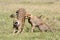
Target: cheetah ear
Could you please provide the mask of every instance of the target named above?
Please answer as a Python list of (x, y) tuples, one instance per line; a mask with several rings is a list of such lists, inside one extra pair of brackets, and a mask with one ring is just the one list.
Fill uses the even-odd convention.
[(40, 15), (40, 16), (37, 17), (40, 18), (44, 15)]
[(18, 10), (15, 12), (18, 13), (20, 11)]
[(15, 16), (16, 15), (12, 14), (11, 13), (10, 18), (15, 18)]

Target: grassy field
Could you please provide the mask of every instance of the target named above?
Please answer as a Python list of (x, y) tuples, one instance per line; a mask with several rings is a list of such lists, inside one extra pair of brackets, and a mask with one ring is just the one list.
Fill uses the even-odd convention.
[[(29, 0), (24, 0), (26, 1), (22, 0), (0, 0), (0, 40), (60, 40), (60, 29), (59, 31), (60, 27), (60, 1), (58, 0), (47, 0), (49, 1), (45, 0), (31, 0), (33, 1)], [(13, 31), (12, 24), (13, 18), (12, 20), (9, 16), (12, 14), (15, 14), (16, 10), (20, 8), (25, 8), (27, 12), (31, 13), (33, 15), (38, 16), (43, 15), (42, 19), (49, 24), (52, 28), (56, 29), (57, 30), (53, 33), (49, 32), (45, 32), (43, 33), (38, 31), (40, 30), (36, 29), (37, 30), (33, 33), (29, 32), (31, 31), (31, 27), (29, 23), (28, 23), (26, 19), (26, 21), (23, 33), (17, 35), (13, 35), (12, 33)], [(27, 26), (29, 28), (29, 30), (26, 28)], [(49, 20), (45, 19), (48, 18), (49, 18)], [(27, 24), (28, 24), (29, 25), (27, 25)]]

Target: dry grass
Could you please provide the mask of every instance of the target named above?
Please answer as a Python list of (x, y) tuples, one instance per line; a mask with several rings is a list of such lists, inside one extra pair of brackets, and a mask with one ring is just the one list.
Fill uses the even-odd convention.
[[(26, 24), (25, 25), (26, 25), (24, 29), (25, 31), (23, 33), (15, 36), (12, 35), (12, 31), (14, 30), (12, 29), (12, 21), (13, 19), (12, 19), (9, 17), (12, 13), (15, 14), (16, 10), (22, 7), (25, 8), (27, 12), (32, 13), (33, 15), (35, 15), (35, 16), (40, 16), (40, 15), (43, 15), (42, 19), (44, 20), (45, 22), (49, 23), (49, 25), (51, 25), (52, 28), (54, 28), (54, 29), (60, 29), (60, 1), (57, 0), (49, 0), (47, 1), (47, 0), (44, 1), (41, 1), (41, 0), (33, 0), (33, 1), (31, 1), (30, 0), (28, 1), (28, 0), (23, 1), (23, 0), (18, 0), (18, 1), (17, 0), (0, 0), (0, 40), (60, 40), (60, 32), (57, 30), (54, 33), (51, 33), (51, 32), (44, 32), (43, 34), (42, 32), (37, 32), (38, 31), (38, 29), (36, 29), (36, 32), (32, 33), (26, 31), (28, 31), (26, 27), (28, 27), (29, 28), (29, 31), (31, 30), (31, 27), (30, 24), (28, 24), (27, 20), (26, 20)], [(49, 18), (49, 20), (46, 19), (46, 18)], [(50, 1), (48, 2), (48, 1)]]

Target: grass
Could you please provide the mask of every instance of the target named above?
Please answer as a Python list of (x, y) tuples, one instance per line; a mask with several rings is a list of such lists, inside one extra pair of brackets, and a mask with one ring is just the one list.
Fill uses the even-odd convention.
[[(26, 1), (20, 0), (19, 1), (15, 0), (0, 0), (0, 40), (60, 40), (60, 30), (59, 32), (60, 28), (60, 2), (59, 4), (60, 0), (59, 2), (55, 0), (56, 1), (52, 1), (50, 2), (49, 0), (49, 2), (46, 0), (44, 1), (46, 2), (40, 1), (40, 2), (36, 0), (34, 2), (34, 0), (31, 2), (30, 0), (30, 2), (27, 0)], [(34, 33), (29, 32), (31, 31), (31, 27), (29, 23), (28, 23), (26, 19), (24, 30), (23, 33), (17, 35), (13, 35), (12, 32), (13, 32), (12, 23), (13, 19), (12, 19), (9, 17), (12, 13), (15, 14), (16, 10), (22, 7), (25, 8), (27, 12), (31, 13), (33, 15), (38, 16), (43, 15), (42, 19), (49, 24), (52, 28), (56, 29), (57, 30), (53, 33), (49, 32), (43, 32), (45, 33), (39, 32), (39, 31), (36, 27), (36, 29)], [(48, 18), (49, 18), (49, 20), (45, 19)], [(30, 29), (25, 28), (27, 27)]]

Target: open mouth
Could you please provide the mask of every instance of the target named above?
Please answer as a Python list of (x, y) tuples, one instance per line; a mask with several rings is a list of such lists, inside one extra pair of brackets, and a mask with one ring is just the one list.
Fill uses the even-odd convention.
[(17, 20), (15, 23), (14, 21), (14, 26), (19, 26), (20, 24)]

